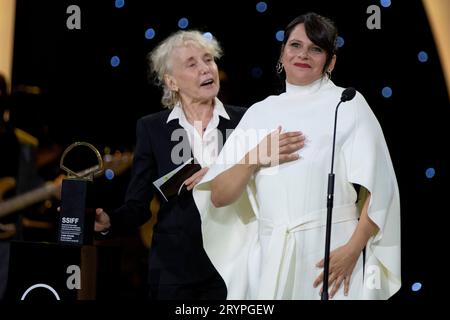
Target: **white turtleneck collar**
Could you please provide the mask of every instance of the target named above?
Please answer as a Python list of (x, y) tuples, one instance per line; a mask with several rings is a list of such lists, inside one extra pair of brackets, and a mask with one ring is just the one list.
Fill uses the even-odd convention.
[(330, 82), (329, 78), (325, 76), (307, 85), (293, 85), (286, 81), (286, 93), (289, 94), (300, 94), (304, 95), (316, 93), (322, 87)]

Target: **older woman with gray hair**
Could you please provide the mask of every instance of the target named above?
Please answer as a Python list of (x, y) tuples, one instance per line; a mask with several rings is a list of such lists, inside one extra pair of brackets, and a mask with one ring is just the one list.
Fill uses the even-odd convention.
[(96, 212), (95, 230), (102, 233), (107, 232), (114, 234), (126, 229), (135, 228), (144, 223), (151, 217), (149, 206), (155, 192), (153, 182), (171, 172), (192, 157), (203, 167), (184, 182), (186, 191), (166, 199), (158, 193), (161, 204), (158, 214), (158, 221), (154, 228), (149, 265), (149, 275), (150, 297), (154, 299), (225, 299), (227, 294), (224, 282), (211, 263), (203, 248), (199, 213), (192, 196), (192, 189), (201, 179), (217, 156), (226, 136), (227, 131), (236, 127), (246, 109), (232, 106), (225, 106), (217, 97), (220, 86), (218, 68), (215, 61), (221, 56), (221, 48), (216, 40), (207, 38), (197, 31), (178, 31), (159, 44), (149, 55), (151, 68), (155, 76), (156, 82), (163, 89), (162, 104), (168, 109), (140, 118), (137, 123), (137, 139), (132, 176), (127, 192), (124, 205), (109, 214), (99, 207)]

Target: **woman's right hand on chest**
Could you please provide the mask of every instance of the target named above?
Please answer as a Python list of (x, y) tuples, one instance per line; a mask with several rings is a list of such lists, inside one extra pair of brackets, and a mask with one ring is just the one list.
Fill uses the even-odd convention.
[(302, 132), (298, 131), (281, 133), (283, 127), (279, 126), (278, 129), (269, 134), (253, 149), (245, 156), (245, 164), (255, 164), (259, 167), (269, 167), (278, 165), (284, 163), (294, 161), (300, 159), (300, 157), (297, 151), (303, 148), (305, 144), (305, 137)]

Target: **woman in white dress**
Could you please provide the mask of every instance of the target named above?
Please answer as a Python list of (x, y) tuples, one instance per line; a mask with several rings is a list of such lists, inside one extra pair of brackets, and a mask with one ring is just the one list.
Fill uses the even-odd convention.
[[(287, 26), (277, 70), (286, 75), (286, 92), (277, 96), (271, 96), (249, 108), (234, 132), (228, 139), (217, 160), (195, 190), (194, 197), (200, 209), (205, 250), (228, 286), (228, 299), (320, 299), (322, 286), (326, 215), (327, 179), (331, 163), (332, 142), (335, 108), (344, 90), (329, 80), (336, 61), (336, 28), (330, 20), (312, 12), (298, 17)], [(386, 143), (380, 125), (362, 95), (358, 92), (354, 99), (342, 105), (339, 109), (334, 169), (335, 183), (329, 276), (329, 299), (388, 299), (401, 287), (400, 268), (400, 217), (399, 194), (395, 175)], [(358, 210), (355, 185), (359, 185), (368, 191)], [(209, 192), (211, 197), (209, 205), (204, 199)], [(270, 134), (261, 135), (262, 130), (269, 130)]]

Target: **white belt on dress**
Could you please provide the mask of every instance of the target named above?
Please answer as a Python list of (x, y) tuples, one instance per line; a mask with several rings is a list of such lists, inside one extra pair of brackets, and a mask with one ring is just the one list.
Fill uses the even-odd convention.
[[(258, 299), (270, 300), (277, 299), (281, 299), (288, 277), (289, 268), (295, 247), (295, 232), (322, 227), (326, 224), (326, 216), (327, 210), (316, 211), (303, 216), (289, 224), (280, 224), (276, 225), (273, 221), (265, 219), (258, 219), (260, 234), (271, 235), (268, 252), (261, 270), (262, 272), (258, 292)], [(333, 207), (333, 217), (332, 222), (335, 223), (354, 220), (359, 218), (358, 210), (355, 204)]]

